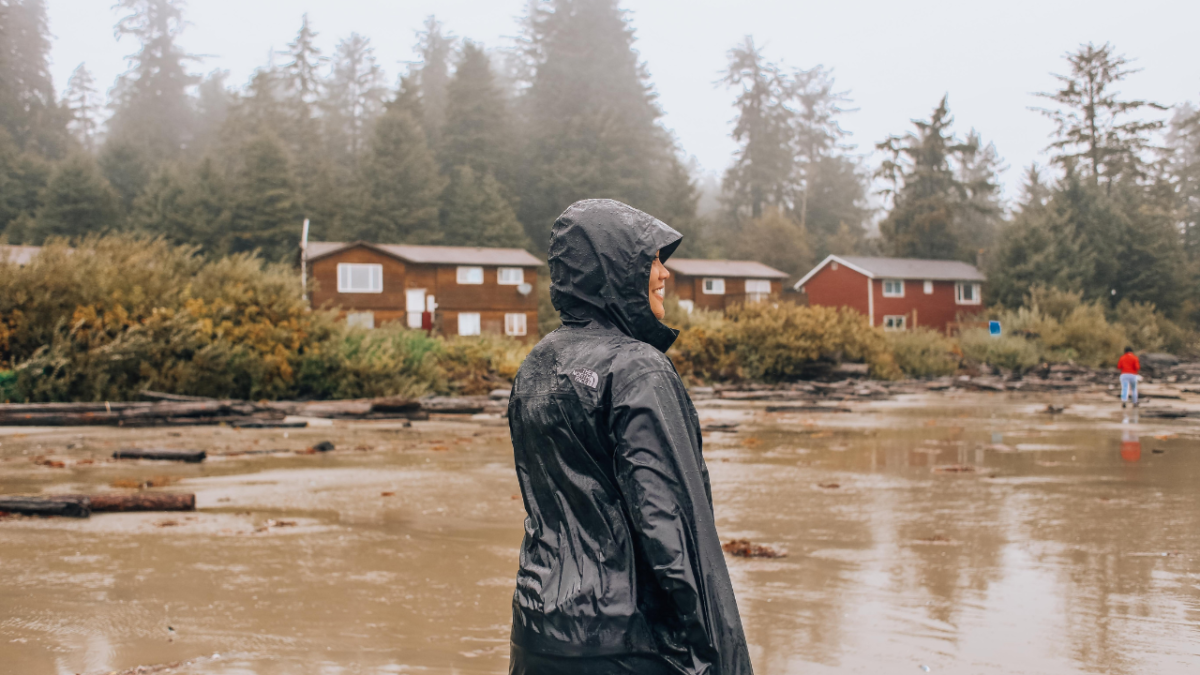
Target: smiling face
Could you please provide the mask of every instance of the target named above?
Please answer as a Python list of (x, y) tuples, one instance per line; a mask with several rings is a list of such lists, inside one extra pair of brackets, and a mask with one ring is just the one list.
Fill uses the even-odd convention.
[(670, 277), (670, 273), (661, 261), (657, 252), (650, 271), (649, 284), (649, 300), (651, 309), (654, 316), (661, 320), (665, 314), (664, 302), (665, 294), (665, 281)]

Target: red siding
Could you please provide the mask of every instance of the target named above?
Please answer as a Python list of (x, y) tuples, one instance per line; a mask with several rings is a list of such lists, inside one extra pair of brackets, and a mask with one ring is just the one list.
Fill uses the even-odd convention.
[[(955, 281), (933, 281), (932, 294), (924, 294), (924, 279), (904, 279), (904, 297), (883, 297), (883, 279), (872, 279), (874, 313), (872, 325), (883, 326), (885, 315), (902, 315), (906, 317), (906, 327), (922, 326), (945, 332), (958, 320), (959, 314), (973, 314), (982, 311), (983, 305), (960, 305), (955, 302)], [(834, 306), (848, 306), (865, 315), (871, 302), (867, 287), (867, 277), (843, 265), (834, 270), (832, 261), (809, 279), (803, 288), (811, 305)]]
[[(836, 263), (831, 262), (809, 279), (803, 288), (807, 295), (810, 305), (839, 307), (845, 305), (867, 316), (869, 310), (868, 277), (843, 265)], [(876, 300), (878, 300), (878, 289), (876, 289)]]

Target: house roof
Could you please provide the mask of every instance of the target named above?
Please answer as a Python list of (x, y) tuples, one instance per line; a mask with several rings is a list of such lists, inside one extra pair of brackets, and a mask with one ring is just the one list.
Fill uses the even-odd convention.
[(29, 264), (31, 261), (41, 250), (40, 246), (4, 245), (0, 247), (0, 260), (16, 264), (22, 266)]
[(788, 274), (759, 262), (755, 261), (692, 259), (670, 257), (664, 264), (672, 272), (687, 276), (782, 279), (787, 278)]
[(443, 246), (379, 244), (364, 242), (315, 242), (308, 242), (306, 257), (310, 262), (356, 246), (364, 246), (410, 263), (465, 265), (499, 265), (519, 267), (539, 267), (543, 262), (523, 249)]
[(959, 261), (875, 257), (845, 256), (830, 255), (796, 283), (794, 287), (799, 289), (814, 275), (831, 262), (838, 262), (870, 278), (882, 278), (951, 281), (986, 281), (986, 277), (975, 266)]

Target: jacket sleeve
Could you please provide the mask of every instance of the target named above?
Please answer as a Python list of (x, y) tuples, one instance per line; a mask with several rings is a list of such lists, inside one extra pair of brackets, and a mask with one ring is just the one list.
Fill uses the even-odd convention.
[(622, 390), (613, 391), (612, 432), (616, 441), (615, 467), (618, 486), (624, 498), (640, 548), (653, 570), (662, 589), (668, 594), (686, 631), (687, 640), (698, 654), (707, 655), (715, 652), (714, 638), (697, 547), (701, 529), (715, 530), (704, 465), (698, 449), (697, 430), (688, 424), (685, 393), (678, 376), (674, 370), (642, 372)]

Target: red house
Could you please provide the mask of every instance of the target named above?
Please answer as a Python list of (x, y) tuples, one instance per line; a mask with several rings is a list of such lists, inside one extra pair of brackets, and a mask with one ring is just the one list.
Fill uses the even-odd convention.
[(987, 279), (975, 266), (958, 261), (830, 255), (793, 286), (806, 294), (810, 305), (851, 307), (867, 316), (872, 326), (881, 326), (886, 330), (905, 330), (920, 326), (947, 332), (960, 314), (977, 313), (983, 309), (981, 296), (982, 285)]

